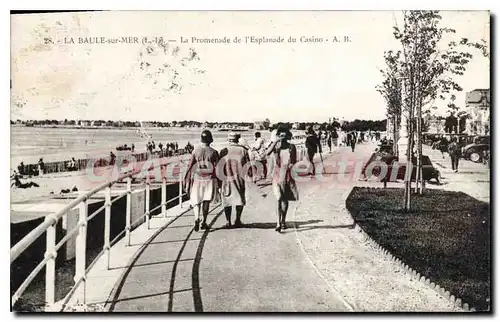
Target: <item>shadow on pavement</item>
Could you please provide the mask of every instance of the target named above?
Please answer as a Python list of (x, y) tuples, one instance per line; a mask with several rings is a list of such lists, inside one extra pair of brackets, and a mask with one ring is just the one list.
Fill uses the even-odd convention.
[[(166, 260), (168, 261), (151, 262), (139, 264), (135, 264), (134, 267), (139, 267), (155, 265), (164, 264), (173, 263), (176, 261), (174, 260)], [(121, 267), (115, 267), (109, 269), (111, 270), (120, 269), (129, 268), (129, 266), (123, 266)], [(194, 258), (190, 258), (188, 259), (182, 259), (178, 261), (190, 261), (194, 260)]]
[[(127, 267), (126, 271), (123, 274), (119, 279), (119, 283), (118, 284), (115, 292), (110, 300), (105, 303), (109, 305), (109, 312), (112, 312), (119, 301), (119, 297), (124, 286), (128, 276), (138, 260), (141, 256), (143, 252), (147, 249), (147, 245), (141, 249), (133, 258)], [(154, 236), (158, 236), (161, 232), (170, 227), (170, 225), (183, 216), (178, 216), (166, 225), (157, 231)], [(186, 226), (189, 227), (191, 226)]]
[[(208, 228), (204, 232), (199, 243), (196, 253), (195, 258), (193, 265), (192, 272), (192, 287), (194, 307), (195, 312), (203, 312), (203, 305), (200, 291), (199, 280), (199, 269), (204, 245), (210, 231)], [(217, 215), (216, 214), (210, 223), (209, 222), (209, 227), (211, 227), (223, 213), (222, 209)]]
[(347, 225), (325, 225), (309, 226), (301, 228), (296, 228), (297, 233), (298, 232), (301, 232), (309, 230), (320, 229), (336, 229), (343, 228), (354, 229), (355, 225), (355, 223)]
[[(156, 244), (164, 244), (175, 243), (184, 242), (184, 240), (168, 240), (166, 241), (159, 241), (151, 242), (147, 245)], [(199, 238), (193, 238), (188, 241), (202, 240)], [(138, 243), (136, 244), (131, 244), (131, 246), (139, 246), (143, 244)], [(188, 227), (192, 227), (190, 226), (185, 226)]]
[[(275, 229), (276, 225), (276, 222), (272, 222), (268, 223), (255, 223), (243, 224), (242, 228), (264, 229)], [(291, 227), (293, 226), (295, 227), (299, 227), (303, 225), (319, 223), (323, 221), (324, 220), (309, 220), (307, 221), (287, 221), (287, 225)]]
[[(149, 294), (137, 296), (125, 298), (120, 299), (115, 301), (116, 303), (121, 302), (129, 301), (144, 298), (159, 296), (169, 294), (172, 292), (168, 291), (164, 291), (166, 292), (162, 292)], [(190, 291), (192, 289), (182, 289), (180, 290), (176, 290), (171, 293), (177, 293)]]
[(180, 248), (176, 258), (173, 265), (171, 273), (171, 278), (170, 282), (169, 291), (168, 312), (172, 312), (173, 304), (173, 298), (175, 283), (177, 268), (178, 264), (181, 260), (181, 257), (185, 247), (189, 239), (193, 233), (195, 229), (191, 229), (184, 240), (182, 245)]
[[(180, 242), (184, 242), (184, 240), (171, 240), (167, 241), (160, 241), (148, 243), (151, 244), (166, 244)], [(191, 239), (188, 240), (191, 241), (201, 240), (201, 238), (193, 238)]]

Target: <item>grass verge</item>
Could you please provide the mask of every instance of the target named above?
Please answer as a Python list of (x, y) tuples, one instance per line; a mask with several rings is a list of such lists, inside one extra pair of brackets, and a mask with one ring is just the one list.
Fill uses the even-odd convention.
[(434, 190), (428, 190), (422, 195), (412, 195), (412, 212), (406, 212), (402, 209), (404, 200), (404, 189), (397, 188), (389, 189), (372, 189), (355, 187), (346, 201), (346, 206), (357, 223), (375, 241), (418, 272), (426, 276), (479, 311), (485, 311), (490, 309), (491, 280), (490, 205), (461, 192)]

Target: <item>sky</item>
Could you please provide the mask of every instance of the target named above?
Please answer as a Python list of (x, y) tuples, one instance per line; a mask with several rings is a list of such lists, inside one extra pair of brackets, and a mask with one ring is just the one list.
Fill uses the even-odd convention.
[[(11, 16), (11, 119), (98, 119), (160, 121), (185, 120), (212, 121), (257, 121), (268, 118), (272, 121), (325, 122), (330, 117), (353, 119), (385, 119), (385, 101), (375, 88), (382, 80), (379, 70), (384, 67), (383, 55), (385, 50), (398, 49), (400, 44), (391, 35), (394, 22), (401, 24), (401, 12), (384, 11), (234, 12), (206, 12), (125, 11), (117, 12), (36, 14)], [(441, 25), (456, 29), (458, 37), (489, 40), (489, 12), (444, 11)], [(456, 78), (465, 91), (457, 94), (457, 106), (464, 106), (465, 92), (478, 88), (489, 88), (489, 60), (476, 52), (465, 76)], [(166, 40), (175, 40), (165, 49), (150, 44), (154, 52), (148, 53), (147, 45), (139, 43), (123, 44), (82, 44), (77, 40), (84, 37), (97, 37), (107, 39), (126, 37), (150, 38), (161, 37)], [(240, 37), (243, 43), (217, 44), (191, 43), (191, 37), (204, 38)], [(245, 43), (245, 37), (284, 37), (285, 43)], [(182, 86), (181, 90), (168, 91), (173, 75), (172, 67), (178, 72), (176, 83)], [(322, 43), (300, 42), (300, 37), (323, 39)], [(146, 71), (140, 68), (141, 61), (151, 64)], [(199, 59), (189, 60), (191, 47)], [(447, 102), (436, 102), (443, 113)], [(287, 43), (288, 37), (296, 37), (296, 43)], [(164, 74), (150, 76), (161, 68)], [(189, 39), (189, 43), (181, 43), (180, 37)], [(180, 49), (176, 55), (173, 51), (177, 45)], [(43, 44), (50, 38), (53, 44)], [(346, 35), (351, 41), (344, 42)], [(15, 103), (25, 102), (21, 107)], [(335, 36), (340, 42), (333, 42)]]

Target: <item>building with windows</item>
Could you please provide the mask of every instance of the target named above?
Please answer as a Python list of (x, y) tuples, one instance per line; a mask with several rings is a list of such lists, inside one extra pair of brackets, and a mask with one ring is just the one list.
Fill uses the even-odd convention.
[(254, 122), (254, 129), (257, 130), (265, 130), (269, 128), (270, 124), (269, 120), (267, 119), (263, 121)]
[(140, 121), (140, 127), (148, 128), (152, 127), (156, 127), (156, 126), (153, 122), (149, 121)]
[(466, 126), (466, 132), (470, 135), (490, 135), (490, 89), (476, 89), (466, 93), (466, 102), (465, 102), (468, 118)]
[(88, 127), (92, 125), (92, 122), (88, 120), (80, 120), (76, 123), (80, 126), (83, 127)]

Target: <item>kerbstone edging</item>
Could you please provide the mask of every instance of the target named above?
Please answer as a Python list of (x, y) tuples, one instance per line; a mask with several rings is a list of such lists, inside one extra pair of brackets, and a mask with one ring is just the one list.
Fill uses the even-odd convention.
[[(451, 292), (441, 287), (440, 285), (433, 282), (428, 278), (421, 274), (417, 272), (387, 250), (381, 246), (367, 234), (355, 220), (346, 206), (344, 208), (347, 212), (353, 218), (354, 231), (359, 233), (363, 236), (363, 241), (369, 243), (389, 258), (392, 262), (396, 263), (399, 267), (412, 276), (415, 276), (417, 280), (418, 280), (434, 290), (440, 295), (444, 298), (450, 302), (456, 307), (460, 308), (467, 312), (475, 312), (476, 310), (467, 303), (462, 303), (461, 299), (451, 294)], [(343, 195), (344, 204), (353, 189), (349, 189), (347, 196)], [(384, 189), (382, 188), (368, 188), (371, 189)]]

